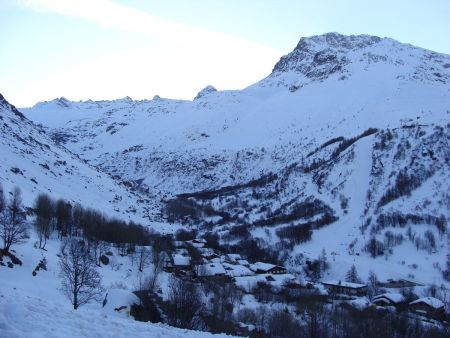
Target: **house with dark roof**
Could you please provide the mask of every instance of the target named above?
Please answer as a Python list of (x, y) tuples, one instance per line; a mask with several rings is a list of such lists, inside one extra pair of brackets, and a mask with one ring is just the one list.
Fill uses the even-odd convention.
[(372, 303), (378, 306), (398, 306), (404, 303), (405, 302), (405, 298), (402, 294), (396, 293), (386, 293), (375, 296), (374, 299), (373, 297)]
[(257, 262), (255, 263), (250, 265), (250, 270), (254, 271), (257, 274), (285, 274), (287, 273), (287, 269), (282, 266), (280, 266), (268, 263), (261, 262)]
[(413, 312), (417, 314), (435, 318), (441, 316), (445, 314), (444, 303), (440, 300), (436, 298), (432, 297), (424, 297), (416, 300), (410, 303), (409, 304), (409, 309)]

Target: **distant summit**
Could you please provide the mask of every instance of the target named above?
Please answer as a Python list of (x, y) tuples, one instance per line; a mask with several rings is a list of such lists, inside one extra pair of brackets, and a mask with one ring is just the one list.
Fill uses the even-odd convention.
[(342, 69), (344, 65), (350, 61), (345, 55), (350, 51), (365, 48), (378, 43), (383, 40), (377, 36), (363, 35), (352, 35), (348, 36), (336, 33), (327, 33), (327, 34), (301, 38), (295, 49), (290, 53), (282, 57), (276, 64), (272, 73), (287, 72), (299, 72), (310, 78), (322, 77), (336, 72)]
[(328, 33), (323, 35), (301, 38), (294, 50), (288, 54), (281, 57), (275, 65), (271, 74), (256, 85), (264, 87), (287, 87), (292, 93), (311, 83), (324, 80), (331, 77), (338, 81), (345, 80), (351, 77), (369, 77), (373, 80), (396, 81), (392, 77), (394, 73), (397, 80), (410, 81), (421, 83), (425, 82), (432, 83), (439, 82), (445, 85), (450, 84), (450, 71), (449, 56), (391, 39), (368, 35), (346, 35), (335, 33)]
[(199, 99), (200, 98), (213, 92), (217, 92), (217, 89), (214, 87), (210, 85), (208, 85), (199, 92), (194, 99), (195, 100)]
[(62, 96), (62, 97), (54, 99), (53, 102), (59, 105), (59, 106), (67, 108), (70, 107), (71, 103), (71, 101), (66, 98)]

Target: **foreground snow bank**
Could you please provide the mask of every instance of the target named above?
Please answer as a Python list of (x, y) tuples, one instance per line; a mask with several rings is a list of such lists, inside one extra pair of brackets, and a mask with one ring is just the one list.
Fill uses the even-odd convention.
[(27, 337), (44, 337), (48, 338), (55, 337), (181, 337), (186, 338), (193, 337), (228, 337), (224, 335), (213, 335), (209, 333), (179, 329), (160, 324), (143, 323), (115, 316), (109, 316), (96, 311), (84, 309), (75, 310), (59, 307), (55, 303), (51, 303), (42, 299), (23, 295), (15, 291), (8, 294), (0, 293), (0, 337), (8, 338)]

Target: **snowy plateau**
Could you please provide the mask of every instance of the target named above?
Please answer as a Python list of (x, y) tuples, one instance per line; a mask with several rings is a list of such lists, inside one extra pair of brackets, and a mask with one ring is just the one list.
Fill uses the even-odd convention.
[[(283, 267), (301, 284), (317, 285), (321, 295), (327, 292), (319, 282), (328, 280), (345, 281), (347, 271), (354, 265), (362, 282), (366, 281), (372, 271), (385, 286), (391, 281), (409, 282), (419, 298), (427, 296), (430, 285), (442, 291), (432, 295), (449, 305), (450, 289), (450, 235), (448, 229), (450, 210), (450, 56), (384, 38), (365, 35), (352, 36), (330, 33), (301, 39), (293, 51), (280, 59), (269, 76), (244, 89), (222, 91), (207, 85), (192, 101), (163, 98), (136, 101), (128, 97), (110, 101), (71, 101), (63, 97), (39, 103), (30, 108), (16, 108), (0, 95), (0, 181), (6, 194), (16, 186), (22, 190), (24, 206), (29, 208), (30, 240), (12, 247), (23, 264), (12, 267), (0, 266), (0, 337), (118, 336), (193, 337), (211, 334), (134, 321), (129, 315), (94, 302), (74, 311), (59, 290), (58, 265), (59, 241), (56, 234), (50, 236), (47, 251), (37, 249), (31, 209), (38, 194), (42, 193), (100, 211), (107, 216), (138, 223), (162, 235), (175, 234), (181, 229), (195, 230), (196, 239), (217, 234), (219, 255), (237, 253), (247, 262), (266, 261)], [(138, 276), (139, 272), (134, 263), (114, 252), (115, 268), (103, 266), (98, 269), (109, 292), (127, 305)], [(246, 307), (256, 307), (261, 300), (246, 292), (233, 314)], [(310, 267), (325, 254), (328, 266), (317, 274)], [(163, 296), (170, 273), (164, 271), (157, 282)], [(48, 269), (32, 276), (33, 269), (45, 256)], [(352, 304), (365, 303), (358, 297)]]

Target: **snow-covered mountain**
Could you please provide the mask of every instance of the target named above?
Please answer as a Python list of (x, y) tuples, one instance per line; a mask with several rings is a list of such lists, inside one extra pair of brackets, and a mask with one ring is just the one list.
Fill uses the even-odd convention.
[[(192, 101), (174, 100), (156, 97), (152, 100), (135, 101), (127, 97), (119, 100), (73, 102), (63, 98), (36, 104), (33, 108), (20, 109), (27, 117), (43, 126), (52, 139), (104, 173), (144, 194), (172, 195), (183, 194), (179, 199), (190, 200), (205, 216), (209, 227), (227, 237), (230, 226), (245, 225), (253, 236), (261, 239), (261, 244), (284, 252), (293, 269), (304, 257), (317, 258), (323, 248), (335, 258), (330, 274), (339, 279), (354, 261), (365, 277), (372, 268), (383, 278), (415, 278), (420, 282), (441, 282), (441, 266), (450, 247), (444, 230), (450, 216), (449, 176), (450, 69), (450, 56), (433, 52), (389, 39), (365, 35), (351, 36), (331, 33), (302, 39), (293, 51), (280, 59), (269, 76), (244, 90), (220, 91), (208, 86)], [(314, 230), (311, 241), (300, 243), (293, 240), (297, 230), (306, 225)], [(371, 240), (375, 258), (368, 252)]]
[(1, 183), (6, 191), (11, 191), (14, 186), (20, 187), (22, 191), (25, 205), (31, 207), (38, 193), (45, 193), (55, 198), (62, 198), (74, 204), (78, 203), (86, 207), (92, 207), (112, 217), (118, 217), (122, 219), (138, 221), (145, 223), (149, 222), (148, 216), (155, 212), (150, 200), (146, 201), (147, 197), (140, 196), (138, 192), (131, 191), (114, 180), (107, 174), (97, 170), (66, 149), (55, 144), (45, 130), (32, 123), (0, 94), (0, 134), (0, 153)]

